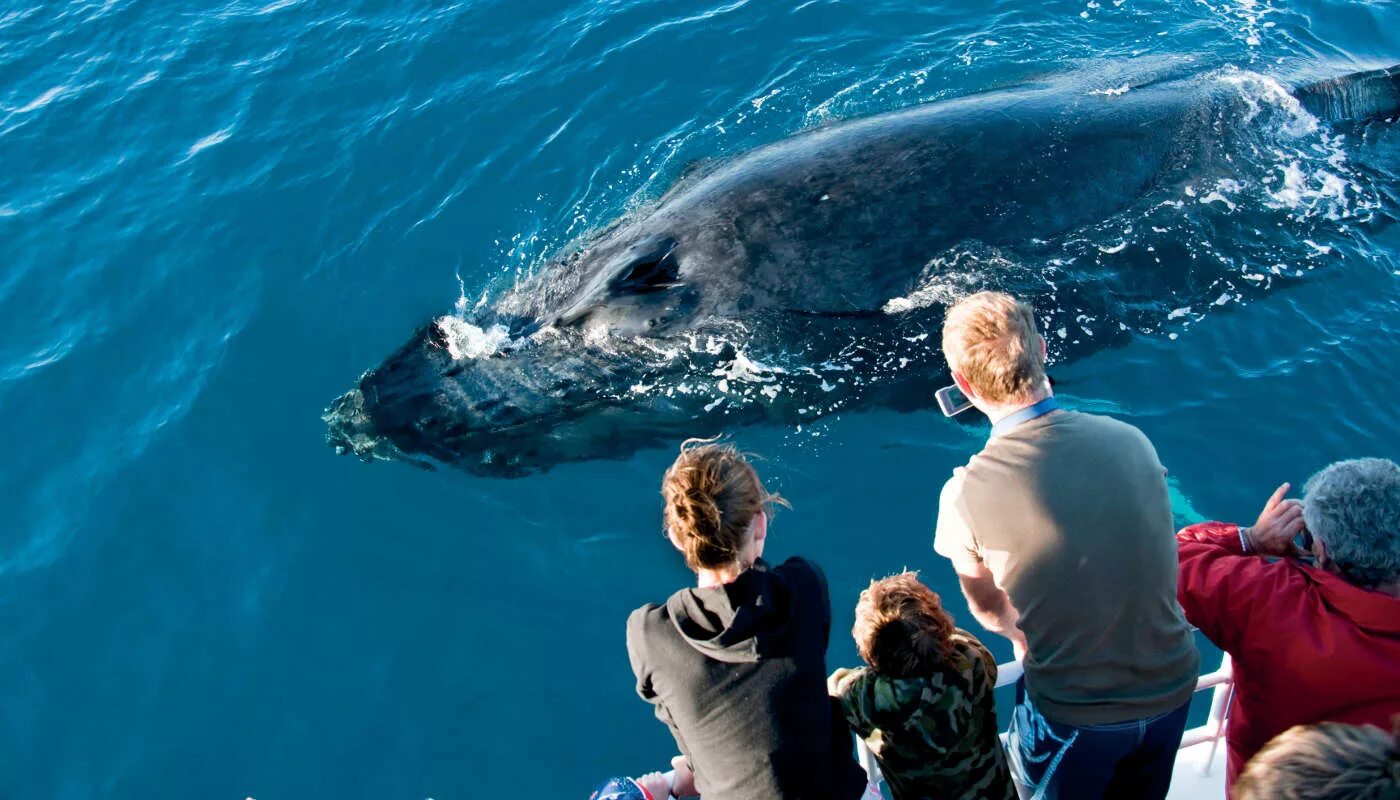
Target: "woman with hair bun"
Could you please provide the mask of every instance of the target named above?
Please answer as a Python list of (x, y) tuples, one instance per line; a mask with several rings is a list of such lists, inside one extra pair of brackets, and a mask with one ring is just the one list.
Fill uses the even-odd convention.
[(787, 502), (767, 492), (751, 464), (731, 446), (707, 440), (689, 440), (662, 482), (665, 534), (697, 577), (697, 586), (677, 591), (662, 605), (648, 604), (631, 613), (626, 640), (638, 691), (670, 729), (682, 754), (676, 758), (675, 797), (700, 794), (707, 800), (856, 800), (865, 789), (865, 775), (853, 759), (851, 734), (826, 692), (825, 655), (832, 617), (824, 574), (811, 562), (796, 556), (773, 568), (762, 561), (771, 509)]

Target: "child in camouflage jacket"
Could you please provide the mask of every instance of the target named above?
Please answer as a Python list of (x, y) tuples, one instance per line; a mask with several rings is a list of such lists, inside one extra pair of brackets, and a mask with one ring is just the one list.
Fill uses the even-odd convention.
[(1016, 795), (998, 735), (993, 694), (997, 671), (992, 655), (973, 635), (955, 627), (936, 594), (909, 571), (873, 582), (860, 596), (853, 633), (858, 649), (868, 667), (836, 670), (828, 681), (830, 693), (839, 700), (847, 722), (877, 758), (895, 800), (1015, 800)]

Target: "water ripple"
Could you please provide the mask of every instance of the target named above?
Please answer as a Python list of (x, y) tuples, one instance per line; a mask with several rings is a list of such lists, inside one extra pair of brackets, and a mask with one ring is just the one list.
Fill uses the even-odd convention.
[[(1400, 60), (1400, 11), (1394, 3), (1252, 0), (991, 0), (758, 3), (737, 0), (478, 2), (227, 0), (201, 7), (151, 0), (65, 1), (0, 8), (0, 440), (0, 508), (0, 607), (12, 612), (0, 677), (20, 702), (0, 723), (1, 784), (16, 797), (189, 795), (194, 796), (460, 796), (511, 792), (518, 772), (548, 763), (552, 783), (581, 787), (603, 773), (647, 763), (664, 733), (638, 710), (618, 654), (582, 661), (575, 679), (616, 715), (616, 737), (588, 738), (586, 721), (558, 714), (561, 735), (522, 761), (508, 743), (532, 734), (513, 699), (461, 687), (460, 675), (513, 675), (521, 685), (559, 687), (536, 628), (562, 632), (549, 646), (588, 654), (614, 639), (628, 609), (682, 579), (653, 553), (655, 503), (597, 503), (598, 496), (651, 497), (669, 451), (489, 487), (458, 476), (365, 468), (327, 455), (317, 415), (325, 399), (454, 301), (505, 289), (591, 230), (653, 202), (688, 170), (819, 125), (1080, 69), (1099, 70), (1101, 90), (1118, 90), (1123, 61), (1295, 76)], [(1146, 320), (1085, 360), (1055, 367), (1067, 401), (1125, 416), (1148, 431), (1172, 470), (1175, 510), (1217, 517), (1253, 505), (1258, 483), (1303, 476), (1332, 458), (1381, 452), (1399, 440), (1400, 350), (1400, 132), (1376, 126), (1258, 142), (1248, 163), (1162, 191), (1161, 204), (1056, 242), (1080, 265), (1056, 269), (1065, 340), (1097, 332), (1071, 308), (1083, 281), (1112, 281), (1116, 300)], [(800, 549), (830, 565), (834, 598), (852, 596), (870, 575), (927, 554), (930, 485), (976, 447), (984, 431), (931, 415), (842, 416), (793, 430), (745, 429), (743, 443), (773, 456), (764, 466), (800, 508), (774, 531), (801, 531)], [(498, 575), (521, 573), (524, 585), (587, 597), (588, 614), (559, 619), (503, 601)], [(1198, 308), (1176, 301), (1164, 263), (1191, 263)], [(1002, 256), (972, 245), (940, 256), (972, 273)], [(462, 753), (476, 753), (500, 771), (460, 769)], [(850, 529), (883, 531), (852, 551)], [(544, 691), (550, 706), (568, 706), (567, 687)]]

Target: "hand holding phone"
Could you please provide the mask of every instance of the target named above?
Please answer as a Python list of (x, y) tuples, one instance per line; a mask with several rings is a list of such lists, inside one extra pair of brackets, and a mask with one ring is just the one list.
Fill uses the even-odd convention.
[(972, 407), (972, 403), (954, 383), (939, 390), (934, 394), (941, 411), (946, 417), (952, 417)]

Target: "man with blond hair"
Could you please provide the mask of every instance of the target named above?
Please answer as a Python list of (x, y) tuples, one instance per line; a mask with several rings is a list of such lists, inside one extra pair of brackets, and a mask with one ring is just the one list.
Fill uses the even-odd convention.
[(1060, 409), (1044, 371), (1046, 349), (1030, 307), (1001, 292), (981, 292), (956, 303), (945, 316), (942, 346), (956, 385), (993, 423), (988, 443), (948, 480), (941, 493), (934, 550), (952, 561), (973, 616), (987, 629), (1010, 639), (1025, 668), (1008, 736), (1009, 761), (1022, 798), (1164, 798), (1200, 664), (1193, 638), (1176, 598), (1177, 562), (1173, 522), (1163, 468), (1151, 443), (1137, 428), (1112, 418)]

